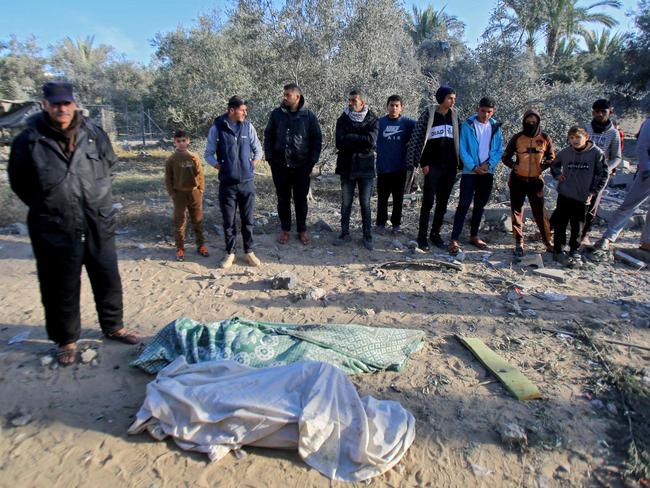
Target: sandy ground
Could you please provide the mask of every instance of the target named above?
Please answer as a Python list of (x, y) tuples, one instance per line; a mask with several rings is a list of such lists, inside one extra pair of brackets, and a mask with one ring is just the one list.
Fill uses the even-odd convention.
[[(299, 323), (355, 323), (379, 327), (416, 328), (427, 332), (424, 347), (412, 357), (403, 371), (353, 376), (360, 393), (401, 402), (417, 419), (415, 443), (397, 467), (369, 483), (379, 487), (424, 486), (618, 486), (627, 426), (616, 396), (600, 381), (603, 372), (586, 343), (541, 329), (575, 330), (576, 318), (594, 335), (650, 347), (650, 274), (610, 262), (568, 272), (565, 284), (532, 275), (532, 270), (512, 265), (511, 236), (495, 229), (484, 234), (491, 245), (491, 255), (465, 247), (465, 270), (387, 271), (380, 277), (372, 268), (381, 261), (432, 256), (392, 249), (393, 235), (379, 236), (373, 254), (361, 248), (355, 228), (352, 243), (336, 249), (330, 243), (335, 233), (314, 233), (314, 244), (303, 247), (294, 236), (286, 247), (275, 244), (275, 220), (271, 216), (257, 237), (257, 252), (266, 264), (261, 270), (239, 263), (227, 271), (214, 271), (222, 255), (222, 239), (210, 234), (211, 257), (202, 259), (189, 246), (185, 263), (172, 262), (174, 250), (164, 237), (160, 242), (131, 233), (118, 237), (126, 322), (147, 340), (171, 320), (184, 315), (201, 321), (212, 321), (236, 315), (260, 320)], [(83, 486), (111, 487), (246, 486), (338, 486), (304, 464), (295, 452), (248, 448), (245, 459), (229, 456), (211, 465), (206, 456), (182, 451), (171, 441), (157, 442), (145, 434), (127, 437), (126, 432), (145, 395), (145, 386), (153, 377), (127, 365), (141, 349), (103, 340), (97, 324), (89, 283), (84, 275), (82, 291), (82, 338), (79, 349), (93, 348), (98, 353), (95, 362), (64, 368), (41, 364), (55, 349), (46, 339), (33, 257), (27, 236), (0, 235), (0, 284), (2, 291), (0, 336), (0, 487)], [(518, 402), (453, 338), (454, 333), (478, 337), (521, 370), (542, 392), (543, 400)], [(270, 277), (286, 269), (296, 274), (302, 288), (321, 287), (328, 293), (324, 300), (293, 302), (288, 290), (271, 290)], [(611, 345), (605, 351), (612, 362), (645, 369), (650, 365), (650, 351)], [(498, 430), (506, 422), (517, 422), (528, 434), (528, 445), (519, 449), (502, 444)], [(337, 230), (337, 205), (321, 197), (311, 210), (311, 223), (322, 216)], [(419, 204), (406, 209), (406, 237), (398, 237), (404, 245), (413, 236)], [(537, 296), (548, 290), (566, 295), (566, 300), (552, 303)], [(525, 287), (524, 297), (508, 296), (508, 279)], [(621, 246), (636, 247), (639, 233), (627, 232)], [(29, 330), (28, 339), (9, 345), (7, 340)], [(316, 182), (316, 197), (335, 191)], [(208, 213), (208, 230), (215, 214), (214, 206)], [(548, 254), (543, 254), (547, 266), (555, 268)], [(532, 250), (542, 251), (541, 244), (531, 243)]]

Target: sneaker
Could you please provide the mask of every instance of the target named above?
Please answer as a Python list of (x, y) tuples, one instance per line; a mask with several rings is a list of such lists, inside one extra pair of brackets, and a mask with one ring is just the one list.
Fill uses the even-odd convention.
[(391, 230), (392, 230), (392, 234), (397, 235), (402, 235), (403, 233), (401, 226), (397, 225), (399, 226), (393, 226)]
[(227, 269), (231, 267), (234, 263), (235, 259), (235, 255), (236, 254), (232, 253), (231, 254), (227, 254), (226, 256), (221, 263), (220, 267), (223, 269)]
[(568, 254), (564, 251), (555, 251), (554, 253), (553, 260), (561, 264), (562, 265), (567, 265), (569, 261), (569, 257)]
[(610, 249), (611, 241), (606, 238), (602, 238), (596, 242), (593, 248), (597, 251), (607, 251)]
[(334, 240), (333, 245), (338, 246), (339, 246), (351, 241), (351, 238), (349, 234), (341, 234)]
[(514, 256), (517, 257), (523, 257), (525, 253), (524, 249), (522, 244), (516, 244), (514, 249), (513, 252)]
[(587, 236), (585, 236), (582, 240), (581, 244), (585, 246), (592, 246), (593, 244), (589, 237)]
[(418, 237), (416, 240), (419, 249), (426, 252), (430, 250), (430, 248), (428, 242), (426, 238)]
[(177, 249), (176, 257), (176, 261), (184, 261), (184, 251), (182, 248), (178, 248), (180, 249)]
[(441, 249), (445, 249), (446, 245), (440, 234), (436, 233), (430, 235), (429, 239), (433, 245)]
[(569, 255), (569, 259), (567, 265), (568, 266), (572, 268), (578, 268), (582, 266), (583, 264), (582, 256), (579, 251), (575, 250), (571, 251)]
[(372, 239), (364, 238), (362, 241), (363, 246), (369, 251), (373, 251), (374, 249), (373, 241)]
[(380, 235), (384, 235), (386, 231), (386, 229), (385, 225), (381, 224), (377, 224), (375, 227), (375, 232)]
[(206, 245), (205, 244), (201, 244), (203, 245), (199, 246), (198, 251), (199, 254), (204, 257), (208, 257), (209, 255), (209, 253)]
[(253, 253), (255, 252), (250, 252), (245, 254), (245, 257), (249, 265), (255, 267), (259, 267), (263, 264), (262, 263), (258, 257)]

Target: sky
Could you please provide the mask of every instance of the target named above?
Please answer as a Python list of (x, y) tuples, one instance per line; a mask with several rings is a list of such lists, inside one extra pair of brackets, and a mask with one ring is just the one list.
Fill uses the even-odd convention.
[[(7, 3), (2, 7), (3, 29), (0, 39), (4, 40), (13, 34), (21, 41), (33, 34), (42, 48), (51, 45), (66, 37), (83, 38), (94, 35), (95, 45), (104, 44), (112, 45), (118, 53), (123, 54), (129, 59), (147, 64), (153, 53), (151, 41), (157, 33), (175, 30), (179, 25), (186, 28), (193, 25), (199, 15), (213, 11), (224, 12), (231, 3), (225, 0), (114, 0), (107, 2), (88, 0), (67, 0), (63, 2), (53, 2), (49, 0), (19, 0)], [(411, 4), (425, 9), (430, 3), (437, 9), (446, 5), (445, 12), (456, 16), (466, 24), (465, 42), (474, 47), (486, 26), (496, 0), (451, 0), (447, 2), (416, 0), (404, 0), (410, 12)], [(637, 0), (623, 0), (623, 7), (620, 11), (605, 9), (619, 21), (618, 30), (628, 31), (634, 28), (633, 16), (629, 13), (637, 8)], [(594, 1), (580, 1), (585, 6)]]

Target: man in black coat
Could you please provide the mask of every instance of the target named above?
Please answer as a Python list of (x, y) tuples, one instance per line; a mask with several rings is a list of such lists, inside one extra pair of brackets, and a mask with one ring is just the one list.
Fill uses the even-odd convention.
[(339, 245), (350, 240), (349, 227), (352, 203), (356, 187), (358, 186), (362, 219), (363, 237), (362, 243), (367, 250), (373, 250), (373, 242), (371, 230), (371, 209), (370, 204), (375, 174), (375, 153), (378, 134), (378, 118), (368, 107), (364, 102), (362, 94), (357, 90), (352, 90), (348, 96), (348, 106), (337, 120), (336, 125), (336, 147), (338, 151), (336, 168), (335, 173), (340, 175), (342, 194), (341, 219), (341, 233), (334, 244)]
[(122, 289), (114, 240), (116, 219), (112, 206), (111, 169), (117, 159), (107, 134), (78, 111), (71, 84), (56, 80), (43, 85), (44, 111), (28, 119), (27, 126), (13, 141), (8, 167), (11, 188), (29, 208), (27, 222), (36, 262), (48, 337), (59, 345), (57, 357), (60, 364), (66, 366), (76, 362), (76, 343), (80, 334), (80, 308), (81, 268), (85, 265), (93, 291), (100, 325), (106, 337), (130, 344), (136, 344), (140, 339), (123, 327)]
[(264, 134), (264, 149), (266, 158), (270, 165), (278, 201), (277, 208), (281, 225), (281, 232), (278, 238), (280, 245), (288, 242), (291, 225), (291, 199), (293, 195), (299, 241), (307, 245), (310, 241), (306, 226), (306, 220), (308, 208), (307, 197), (310, 185), (310, 175), (320, 156), (322, 144), (322, 137), (320, 125), (314, 113), (305, 106), (305, 101), (297, 84), (289, 83), (284, 88), (282, 105), (271, 112)]

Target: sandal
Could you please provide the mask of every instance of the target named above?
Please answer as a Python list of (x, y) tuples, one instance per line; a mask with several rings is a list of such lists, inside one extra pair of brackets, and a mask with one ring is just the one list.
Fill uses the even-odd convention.
[(458, 241), (452, 240), (448, 248), (449, 254), (454, 256), (457, 255), (460, 251), (460, 247)]
[(486, 250), (488, 247), (487, 243), (477, 237), (474, 237), (470, 239), (470, 244), (480, 249), (481, 250)]
[(309, 235), (306, 231), (302, 231), (304, 232), (299, 232), (298, 238), (302, 244), (306, 245), (310, 244), (311, 240), (310, 236)]
[(106, 338), (127, 344), (132, 345), (140, 343), (140, 338), (135, 334), (130, 332), (124, 327), (114, 332), (109, 334), (105, 334)]
[(283, 245), (288, 243), (289, 239), (289, 233), (290, 232), (282, 230), (277, 239), (277, 241), (278, 243)]
[(72, 365), (76, 362), (76, 355), (77, 351), (76, 344), (72, 342), (72, 347), (62, 348), (66, 346), (69, 346), (69, 344), (64, 345), (59, 347), (57, 351), (56, 356), (57, 361), (60, 366), (65, 367)]

